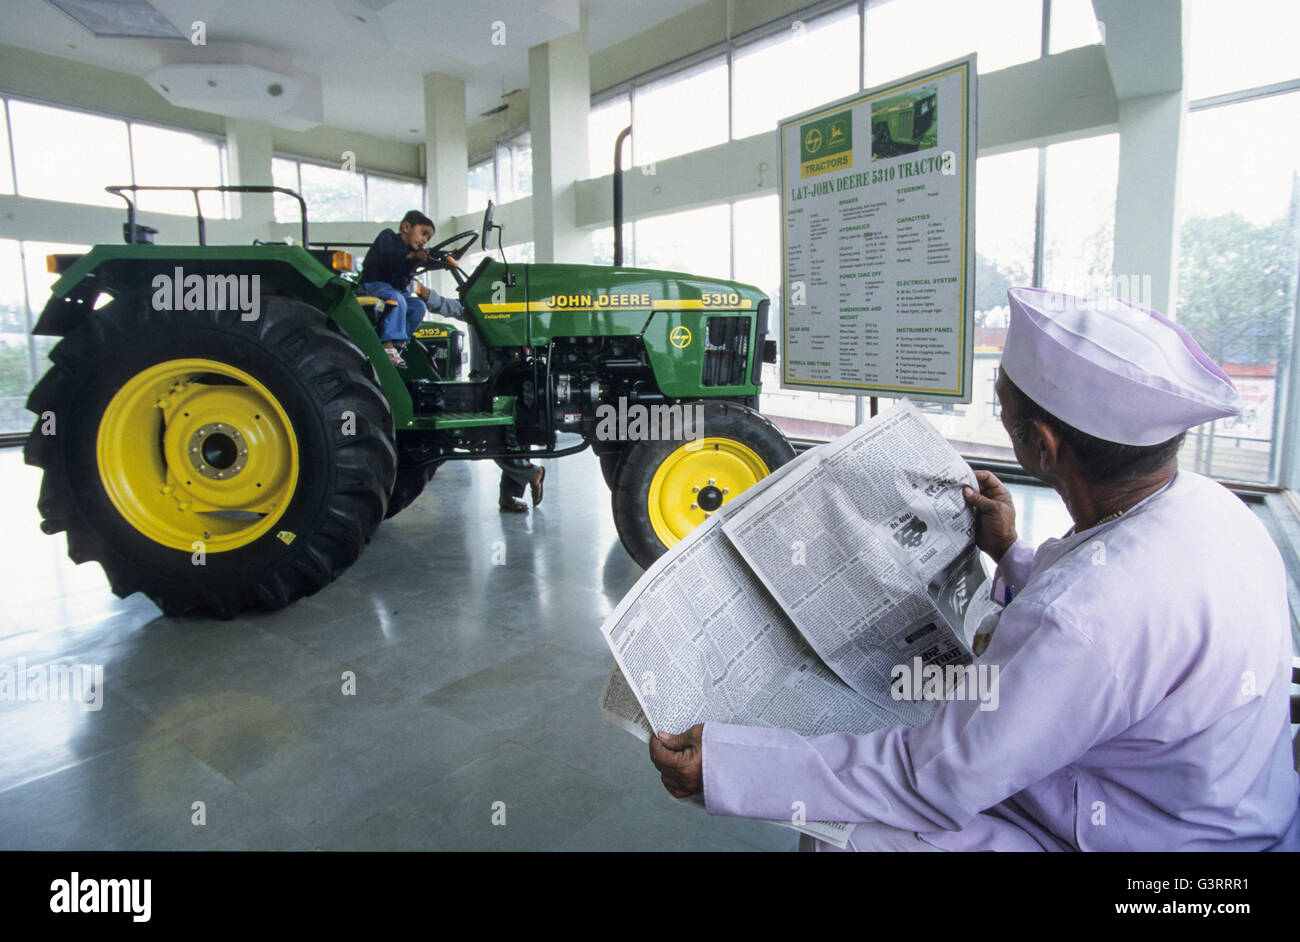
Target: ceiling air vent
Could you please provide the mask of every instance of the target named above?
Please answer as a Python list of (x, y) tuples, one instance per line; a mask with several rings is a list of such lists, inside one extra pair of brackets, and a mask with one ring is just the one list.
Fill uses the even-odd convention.
[(99, 38), (186, 39), (182, 33), (146, 0), (47, 0), (53, 5)]

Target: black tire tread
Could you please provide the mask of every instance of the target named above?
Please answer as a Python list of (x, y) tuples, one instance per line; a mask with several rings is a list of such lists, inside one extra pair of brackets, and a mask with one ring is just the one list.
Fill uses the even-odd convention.
[[(647, 471), (652, 474), (654, 469), (680, 442), (640, 441), (628, 445), (617, 469), (615, 483), (611, 493), (611, 504), (616, 528), (624, 547), (638, 564), (647, 569), (667, 550), (654, 532), (645, 508), (644, 485), (648, 485)], [(757, 443), (767, 444), (769, 455), (765, 459), (771, 472), (795, 457), (795, 451), (783, 434), (772, 422), (760, 413), (742, 404), (723, 400), (705, 401), (704, 437), (715, 437), (708, 429), (721, 421), (729, 424), (739, 421), (750, 429), (741, 440), (752, 448)], [(683, 404), (688, 408), (695, 406), (697, 401)]]
[(432, 479), (438, 466), (437, 464), (424, 467), (399, 466), (384, 519), (392, 518), (412, 504), (420, 496), (428, 482)]
[[(44, 471), (38, 504), (44, 533), (67, 532), (68, 555), (76, 562), (100, 561), (115, 594), (123, 597), (143, 590), (168, 616), (203, 610), (228, 618), (245, 608), (278, 609), (327, 585), (352, 564), (384, 518), (396, 468), (392, 412), (368, 361), (355, 346), (333, 330), (321, 312), (294, 298), (265, 297), (262, 316), (255, 322), (240, 324), (238, 312), (172, 312), (151, 310), (145, 297), (126, 295), (87, 315), (84, 322), (50, 350), (51, 367), (29, 395), (27, 408), (39, 415), (74, 402), (87, 370), (145, 333), (176, 327), (202, 326), (255, 338), (312, 391), (318, 414), (330, 416), (337, 485), (327, 494), (311, 528), (294, 540), (280, 565), (250, 571), (238, 582), (226, 580), (218, 587), (169, 578), (140, 567), (89, 526), (69, 486), (65, 465), (66, 449), (54, 436), (42, 436), (39, 418), (26, 442), (25, 462)], [(355, 435), (344, 435), (340, 423), (331, 419), (346, 410), (355, 412)]]

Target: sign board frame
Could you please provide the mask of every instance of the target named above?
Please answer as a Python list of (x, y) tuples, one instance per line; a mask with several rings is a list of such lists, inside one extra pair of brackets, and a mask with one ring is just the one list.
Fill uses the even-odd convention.
[[(778, 122), (781, 185), (782, 313), (781, 388), (952, 403), (970, 403), (972, 387), (975, 277), (975, 173), (977, 134), (977, 85), (976, 56), (972, 54), (838, 100)], [(956, 355), (945, 381), (931, 386), (792, 375), (790, 356), (791, 312), (808, 306), (808, 283), (795, 293), (790, 280), (791, 244), (791, 204), (794, 193), (808, 181), (861, 178), (864, 165), (869, 179), (876, 169), (886, 170), (914, 156), (906, 152), (886, 158), (875, 158), (871, 116), (872, 105), (946, 78), (948, 87), (958, 82), (959, 94), (935, 95), (939, 110), (959, 104), (958, 141), (940, 134), (934, 144), (923, 144), (920, 150), (933, 149), (928, 166), (936, 159), (947, 162), (937, 173), (956, 178), (958, 248), (949, 264), (939, 270), (943, 277), (957, 277), (957, 303), (951, 319), (941, 321), (930, 318), (908, 331), (925, 332), (922, 350), (935, 350), (935, 338), (952, 338)], [(875, 341), (880, 347), (896, 345), (898, 314), (893, 304), (883, 307)], [(890, 228), (882, 268), (882, 284), (893, 282), (893, 299), (898, 302), (898, 274), (892, 276), (894, 228)], [(832, 292), (840, 292), (839, 238), (829, 240), (837, 257), (823, 261)], [(864, 192), (887, 193), (893, 206), (899, 180), (892, 179), (886, 183), (868, 183)], [(828, 334), (830, 364), (836, 363), (839, 336)], [(867, 161), (854, 161), (854, 146), (869, 156)], [(798, 143), (799, 155), (789, 154), (792, 136)], [(903, 115), (903, 128), (911, 128), (911, 114)], [(866, 120), (845, 120), (846, 115), (859, 116), (865, 111)], [(810, 125), (808, 142), (800, 131)], [(887, 337), (885, 317), (893, 318)], [(805, 246), (804, 265), (811, 265)], [(809, 152), (809, 143), (815, 144), (816, 155)], [(837, 302), (834, 317), (842, 312)], [(855, 126), (859, 140), (853, 140)]]

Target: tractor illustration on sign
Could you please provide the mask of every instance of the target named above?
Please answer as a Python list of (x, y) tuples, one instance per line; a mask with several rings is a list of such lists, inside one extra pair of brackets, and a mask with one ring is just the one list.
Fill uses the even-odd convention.
[(937, 87), (925, 85), (916, 91), (894, 95), (872, 103), (872, 159), (876, 160), (915, 152), (937, 146)]

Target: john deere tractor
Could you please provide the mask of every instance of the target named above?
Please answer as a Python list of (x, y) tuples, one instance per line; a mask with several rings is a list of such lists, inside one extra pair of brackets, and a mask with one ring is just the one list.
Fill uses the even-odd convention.
[[(789, 442), (758, 411), (762, 364), (775, 353), (766, 333), (769, 299), (748, 285), (672, 272), (586, 265), (508, 263), (489, 254), (469, 273), (456, 264), (476, 242), (488, 251), (494, 210), (488, 206), (481, 231), (460, 232), (432, 247), (424, 267), (452, 272), (477, 354), (462, 366), (464, 337), (449, 325), (427, 321), (398, 369), (384, 352), (376, 330), (384, 305), (360, 294), (347, 247), (309, 242), (306, 205), (298, 194), (275, 187), (108, 188), (126, 201), (125, 245), (97, 245), (83, 255), (50, 257), (59, 276), (34, 332), (62, 338), (51, 352), (52, 365), (27, 402), (38, 418), (26, 446), (26, 462), (45, 469), (39, 502), (45, 533), (65, 532), (73, 561), (99, 560), (118, 596), (142, 590), (169, 615), (199, 609), (227, 617), (246, 607), (279, 608), (330, 583), (353, 562), (384, 520), (412, 503), (443, 462), (516, 457), (554, 458), (593, 448), (599, 457), (621, 540), (636, 562), (646, 566), (727, 501), (794, 456)], [(301, 244), (208, 245), (200, 211), (198, 245), (153, 245), (153, 231), (137, 223), (133, 195), (140, 189), (184, 189), (213, 190), (289, 194), (302, 208)]]
[(937, 146), (937, 87), (925, 86), (914, 92), (902, 93), (874, 102), (872, 106), (872, 159), (891, 157)]

